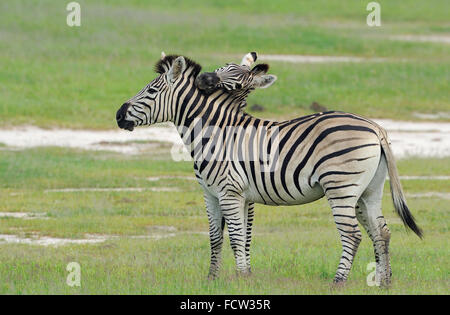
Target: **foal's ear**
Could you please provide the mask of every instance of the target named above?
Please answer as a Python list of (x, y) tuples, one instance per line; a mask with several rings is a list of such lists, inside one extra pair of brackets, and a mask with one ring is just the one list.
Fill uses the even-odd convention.
[(251, 67), (251, 66), (257, 59), (257, 53), (255, 52), (251, 52), (247, 54), (246, 54), (243, 58), (240, 64), (241, 65)]
[(257, 64), (251, 71), (251, 73), (256, 76), (259, 75), (265, 74), (267, 73), (269, 69), (269, 65), (267, 64)]
[(272, 85), (277, 79), (278, 78), (274, 75), (266, 75), (269, 69), (269, 65), (267, 64), (258, 64), (250, 71), (253, 75), (252, 87), (257, 88), (266, 88)]
[(274, 75), (260, 75), (253, 78), (252, 87), (257, 88), (266, 88), (272, 85), (277, 79), (278, 78)]
[(172, 66), (169, 71), (167, 75), (169, 82), (174, 82), (182, 73), (186, 68), (186, 62), (183, 56), (178, 56), (173, 62)]

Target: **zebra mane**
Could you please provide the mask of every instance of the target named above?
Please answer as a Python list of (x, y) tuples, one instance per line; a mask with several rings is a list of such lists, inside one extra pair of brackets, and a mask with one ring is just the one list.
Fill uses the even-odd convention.
[[(228, 90), (222, 87), (216, 89), (216, 91), (219, 90), (223, 91), (223, 93), (234, 94), (236, 98), (231, 107), (240, 112), (244, 112), (245, 108), (247, 104), (246, 100), (248, 93), (243, 93), (239, 89), (232, 90)], [(154, 70), (158, 73), (162, 74), (166, 73), (171, 67), (175, 59), (179, 57), (179, 55), (168, 55), (161, 59), (155, 64)], [(201, 65), (188, 58), (183, 56), (185, 60), (187, 69), (193, 68), (192, 75), (196, 78), (200, 73), (202, 69)], [(249, 92), (253, 90), (253, 88), (247, 91)], [(200, 91), (203, 93), (205, 91)], [(239, 95), (242, 93), (244, 95)]]
[[(172, 65), (174, 61), (180, 55), (167, 55), (156, 63), (154, 69), (157, 73), (161, 74), (165, 73), (169, 70)], [(192, 72), (195, 78), (200, 73), (202, 68), (199, 64), (188, 58), (184, 56), (183, 56), (185, 60), (187, 69), (188, 68), (193, 68), (193, 72)]]

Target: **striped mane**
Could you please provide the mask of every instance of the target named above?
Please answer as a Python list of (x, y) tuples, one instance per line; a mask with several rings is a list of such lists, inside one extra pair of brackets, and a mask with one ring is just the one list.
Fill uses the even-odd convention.
[[(220, 90), (224, 93), (229, 94), (234, 94), (236, 98), (235, 102), (233, 102), (232, 109), (238, 111), (244, 111), (246, 104), (246, 97), (248, 93), (243, 93), (239, 90), (228, 90), (224, 88), (218, 88), (215, 90)], [(175, 59), (179, 57), (179, 55), (167, 55), (156, 63), (154, 69), (157, 73), (162, 74), (166, 73), (171, 68), (173, 63)], [(201, 65), (190, 59), (184, 56), (183, 56), (185, 60), (186, 64), (186, 69), (193, 68), (192, 75), (196, 78), (200, 73), (202, 69)], [(200, 90), (202, 93), (204, 92)]]
[[(180, 55), (168, 55), (166, 56), (155, 64), (154, 69), (157, 73), (162, 74), (166, 73), (170, 68), (172, 65), (174, 61)], [(192, 72), (195, 78), (200, 73), (202, 68), (199, 64), (188, 58), (184, 56), (183, 56), (186, 62), (187, 69), (189, 68), (193, 68), (193, 72)]]

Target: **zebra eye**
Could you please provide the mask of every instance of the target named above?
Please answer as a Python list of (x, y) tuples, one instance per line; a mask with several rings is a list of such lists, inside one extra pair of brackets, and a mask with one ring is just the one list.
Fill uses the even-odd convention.
[(149, 88), (148, 91), (149, 94), (156, 94), (158, 91), (157, 90), (153, 88)]

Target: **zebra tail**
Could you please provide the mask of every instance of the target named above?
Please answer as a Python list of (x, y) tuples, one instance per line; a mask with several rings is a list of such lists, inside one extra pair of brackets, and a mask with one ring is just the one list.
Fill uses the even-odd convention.
[(380, 127), (381, 134), (380, 140), (383, 153), (387, 162), (388, 172), (390, 180), (390, 189), (393, 202), (395, 209), (397, 213), (400, 217), (406, 227), (410, 229), (422, 239), (423, 237), (423, 233), (420, 227), (416, 224), (415, 220), (408, 207), (406, 201), (402, 187), (399, 177), (394, 157), (389, 144), (386, 131)]

